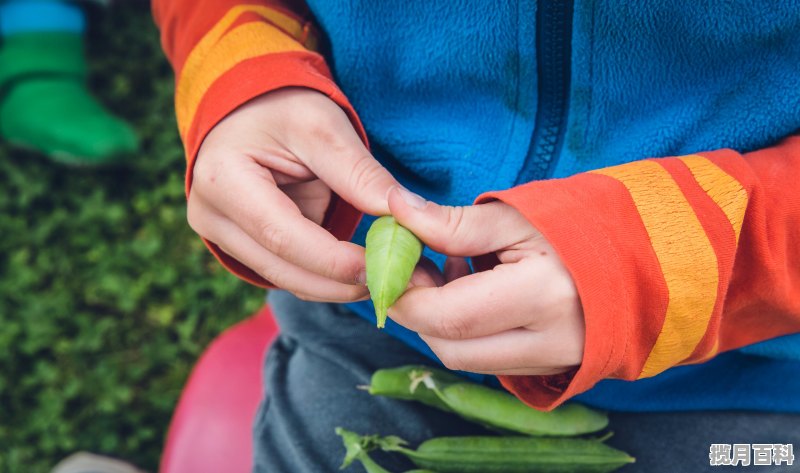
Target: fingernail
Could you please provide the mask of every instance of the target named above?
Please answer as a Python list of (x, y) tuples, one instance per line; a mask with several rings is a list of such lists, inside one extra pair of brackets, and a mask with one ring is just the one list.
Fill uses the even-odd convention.
[(356, 280), (357, 284), (362, 285), (366, 285), (366, 272), (367, 271), (363, 270), (356, 275)]
[(421, 209), (425, 207), (427, 203), (425, 199), (418, 195), (408, 190), (403, 187), (398, 187), (398, 190), (401, 196), (405, 203), (413, 208), (417, 209)]

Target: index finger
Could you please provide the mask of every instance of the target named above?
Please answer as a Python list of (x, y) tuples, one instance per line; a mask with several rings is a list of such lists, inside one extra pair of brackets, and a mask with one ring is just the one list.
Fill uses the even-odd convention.
[(363, 284), (363, 274), (365, 266), (364, 249), (359, 245), (339, 240), (323, 228), (305, 217), (294, 202), (281, 191), (261, 166), (252, 161), (253, 169), (244, 169), (240, 172), (218, 176), (211, 191), (207, 189), (200, 197), (241, 228), (254, 240), (277, 256), (300, 267), (333, 280), (349, 284)]

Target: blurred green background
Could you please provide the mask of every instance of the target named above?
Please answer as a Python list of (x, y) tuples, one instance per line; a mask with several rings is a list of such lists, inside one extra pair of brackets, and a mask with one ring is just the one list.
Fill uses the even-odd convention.
[(107, 106), (136, 126), (143, 143), (141, 152), (128, 167), (102, 170), (66, 168), (51, 163), (41, 156), (0, 145), (0, 410), (0, 472), (45, 472), (67, 454), (79, 450), (110, 453), (155, 472), (171, 413), (191, 367), (208, 342), (227, 327), (258, 309), (263, 302), (263, 291), (238, 281), (217, 264), (186, 224), (183, 189), (184, 159), (173, 119), (173, 75), (162, 54), (147, 2), (117, 2), (111, 9), (90, 9), (89, 55), (92, 87)]

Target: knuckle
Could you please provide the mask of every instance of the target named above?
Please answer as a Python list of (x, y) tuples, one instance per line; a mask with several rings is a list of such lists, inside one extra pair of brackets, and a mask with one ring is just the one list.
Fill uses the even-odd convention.
[(302, 114), (293, 118), (303, 123), (296, 123), (308, 130), (311, 136), (320, 141), (329, 145), (336, 145), (340, 142), (339, 133), (335, 132), (341, 127), (341, 117), (330, 113), (316, 113), (312, 114)]
[(583, 310), (580, 298), (574, 285), (570, 279), (566, 279), (558, 280), (558, 278), (554, 278), (549, 285), (548, 298), (547, 303), (549, 308), (557, 320), (570, 320), (578, 317), (582, 317)]
[(447, 254), (451, 254), (454, 252), (453, 243), (451, 243), (459, 240), (459, 236), (463, 231), (464, 215), (465, 211), (464, 207), (446, 207), (446, 216), (443, 227), (448, 236), (443, 243), (443, 251)]
[(276, 265), (267, 263), (261, 263), (250, 267), (258, 274), (273, 285), (282, 289), (289, 289), (287, 286), (287, 282), (285, 276), (281, 271), (277, 270)]
[(335, 246), (327, 252), (329, 256), (323, 264), (322, 273), (325, 277), (347, 284), (352, 284), (357, 282), (358, 275), (363, 265), (352, 258), (349, 253), (344, 252), (340, 246)]
[[(336, 280), (342, 279), (343, 275), (343, 271), (346, 271), (345, 264), (341, 259), (330, 252), (328, 252), (329, 257), (323, 262), (322, 273), (324, 277)], [(346, 282), (352, 282), (351, 280)]]
[(446, 315), (438, 318), (435, 328), (436, 333), (442, 338), (453, 340), (467, 339), (470, 332), (469, 326), (461, 316), (455, 315)]
[(212, 165), (213, 160), (209, 153), (202, 155), (198, 155), (192, 170), (192, 189), (195, 190), (197, 189), (202, 190), (215, 182), (216, 178), (216, 167)]
[(259, 233), (261, 240), (265, 247), (275, 254), (278, 255), (282, 255), (286, 250), (290, 241), (290, 236), (286, 229), (278, 223), (271, 221), (265, 221), (261, 223)]
[(382, 169), (374, 160), (371, 156), (360, 156), (352, 165), (349, 177), (349, 184), (351, 189), (363, 189), (379, 179), (382, 174)]

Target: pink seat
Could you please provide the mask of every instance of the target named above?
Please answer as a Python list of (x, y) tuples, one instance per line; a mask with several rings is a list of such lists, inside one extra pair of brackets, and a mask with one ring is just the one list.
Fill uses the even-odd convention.
[(258, 405), (262, 397), (262, 363), (265, 352), (279, 331), (269, 308), (265, 307), (251, 317), (231, 327), (215, 339), (205, 351), (195, 366), (182, 393), (169, 428), (165, 449), (161, 459), (160, 473), (249, 473), (252, 469), (252, 425)]

